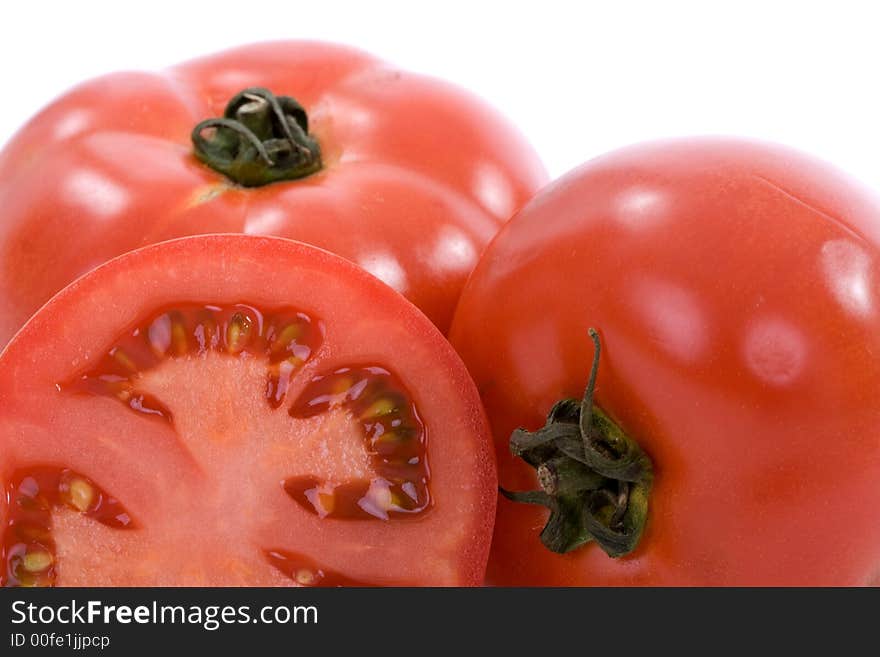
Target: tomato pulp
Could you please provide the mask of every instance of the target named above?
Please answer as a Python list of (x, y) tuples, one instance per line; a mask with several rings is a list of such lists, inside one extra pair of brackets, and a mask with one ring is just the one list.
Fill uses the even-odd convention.
[(488, 427), (476, 391), (457, 355), (428, 319), (396, 292), (342, 258), (290, 240), (239, 235), (189, 237), (148, 247), (114, 259), (67, 287), (29, 321), (0, 357), (0, 517), (3, 584), (12, 585), (476, 585), (482, 582), (491, 534), (497, 483)]
[(634, 551), (612, 560), (595, 543), (561, 554), (549, 552), (537, 537), (549, 511), (500, 500), (488, 577), (495, 583), (537, 585), (859, 585), (880, 583), (880, 464), (880, 290), (880, 205), (874, 195), (833, 167), (781, 146), (709, 137), (632, 146), (588, 162), (538, 194), (494, 239), (463, 292), (450, 336), (477, 383), (495, 434), (501, 486), (513, 490), (537, 489), (535, 471), (508, 451), (513, 429), (537, 430), (557, 400), (583, 396), (595, 350), (587, 329), (596, 327), (604, 347), (594, 396), (599, 406), (649, 456), (654, 468), (645, 529)]
[(58, 99), (24, 126), (0, 155), (0, 347), (32, 313), (64, 285), (108, 259), (148, 244), (194, 234), (235, 232), (286, 237), (314, 244), (354, 261), (408, 297), (445, 332), (463, 283), (490, 237), (545, 180), (544, 168), (520, 134), (492, 109), (465, 92), (443, 82), (404, 72), (361, 52), (335, 45), (307, 42), (276, 42), (242, 47), (182, 64), (162, 73), (116, 73), (84, 83)]

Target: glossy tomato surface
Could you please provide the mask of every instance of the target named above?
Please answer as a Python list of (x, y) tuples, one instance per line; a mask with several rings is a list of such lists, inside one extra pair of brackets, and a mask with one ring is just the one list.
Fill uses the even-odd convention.
[(3, 584), (32, 586), (105, 585), (476, 585), (482, 582), (491, 536), (497, 481), (489, 431), (478, 395), (461, 361), (436, 328), (404, 298), (344, 259), (306, 245), (277, 238), (229, 235), (189, 237), (148, 247), (113, 260), (66, 288), (29, 321), (0, 357), (0, 517)]
[(507, 452), (511, 430), (540, 428), (554, 401), (583, 395), (594, 352), (587, 330), (595, 326), (604, 342), (595, 400), (653, 460), (654, 477), (646, 528), (638, 546), (628, 555), (612, 560), (593, 543), (563, 555), (548, 552), (537, 539), (548, 511), (501, 499), (488, 578), (502, 584), (611, 585), (859, 585), (880, 583), (880, 330), (880, 205), (874, 195), (830, 165), (780, 146), (727, 139), (702, 138), (637, 145), (595, 159), (557, 181), (531, 201), (493, 241), (465, 289), (450, 336), (477, 383), (494, 430), (501, 486), (517, 491), (537, 488), (533, 469)]
[[(4, 344), (35, 310), (65, 284), (108, 259), (151, 243), (194, 234), (230, 232), (288, 237), (320, 246), (360, 264), (409, 298), (445, 332), (461, 287), (487, 241), (545, 180), (543, 166), (518, 132), (493, 110), (469, 94), (444, 82), (399, 70), (364, 53), (344, 47), (314, 42), (275, 42), (242, 47), (191, 61), (159, 73), (130, 72), (113, 74), (84, 83), (59, 98), (25, 125), (0, 154), (0, 344)], [(254, 86), (297, 99), (308, 114), (308, 131), (320, 145), (322, 169), (304, 178), (245, 189), (196, 159), (190, 134), (200, 121), (221, 115), (233, 95)]]

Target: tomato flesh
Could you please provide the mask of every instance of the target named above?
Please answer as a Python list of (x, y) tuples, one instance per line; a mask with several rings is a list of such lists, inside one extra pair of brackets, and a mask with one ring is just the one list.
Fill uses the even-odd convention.
[[(0, 475), (9, 490), (32, 471), (73, 472), (93, 487), (95, 499), (112, 495), (134, 522), (123, 530), (68, 504), (50, 504), (42, 518), (52, 565), (32, 581), (46, 585), (360, 585), (476, 584), (481, 582), (492, 519), (494, 475), (486, 428), (475, 390), (454, 353), (429, 321), (392, 290), (339, 258), (286, 240), (236, 236), (209, 236), (176, 241), (126, 255), (82, 279), (42, 310), (0, 357), (1, 384), (0, 443), (6, 455)], [(9, 584), (21, 584), (24, 555), (15, 534), (15, 496), (1, 509)], [(126, 298), (118, 316), (95, 314), (101, 303), (127, 285), (141, 289)], [(35, 568), (48, 560), (39, 553), (26, 562)], [(181, 273), (190, 289), (179, 295)], [(432, 388), (422, 383), (430, 367)], [(35, 356), (43, 367), (31, 368)]]

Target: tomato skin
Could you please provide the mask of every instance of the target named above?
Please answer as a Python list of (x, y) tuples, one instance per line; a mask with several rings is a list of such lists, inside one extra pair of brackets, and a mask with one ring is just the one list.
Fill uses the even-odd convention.
[(874, 356), (880, 348), (880, 204), (874, 195), (829, 165), (780, 146), (729, 139), (701, 138), (636, 145), (596, 159), (551, 184), (508, 223), (487, 250), (464, 291), (449, 335), (479, 387), (495, 436), (501, 486), (516, 490), (536, 489), (534, 471), (508, 453), (509, 432), (518, 427), (537, 429), (555, 400), (582, 396), (593, 353), (586, 329), (596, 326), (604, 341), (595, 399), (652, 458), (655, 474), (646, 530), (634, 553), (612, 560), (593, 544), (565, 555), (550, 554), (537, 539), (547, 511), (500, 499), (488, 578), (499, 585), (863, 585), (880, 583), (880, 411), (880, 366)]
[[(235, 235), (213, 235), (178, 239), (128, 253), (94, 270), (60, 292), (26, 324), (0, 355), (0, 480), (5, 487), (18, 469), (45, 465), (72, 469), (113, 495), (131, 514), (139, 528), (123, 533), (69, 518), (62, 522), (67, 542), (59, 542), (59, 585), (270, 585), (291, 583), (258, 554), (262, 551), (303, 553), (330, 571), (366, 584), (478, 586), (483, 580), (494, 515), (497, 480), (488, 427), (476, 390), (462, 363), (439, 331), (415, 308), (387, 286), (338, 256), (285, 239)], [(182, 426), (196, 426), (211, 414), (188, 405), (186, 393), (162, 399), (173, 406), (175, 425), (133, 412), (115, 399), (66, 393), (64, 383), (95, 367), (120, 335), (156, 310), (187, 300), (225, 304), (247, 301), (261, 307), (292, 303), (324, 325), (323, 342), (292, 383), (286, 407), (273, 409), (267, 402), (263, 378), (251, 390), (259, 403), (233, 416), (234, 428), (219, 442), (205, 429), (199, 443), (181, 451)], [(287, 408), (316, 375), (364, 362), (387, 366), (405, 385), (428, 431), (427, 448), (432, 508), (412, 521), (325, 521), (302, 509), (283, 491), (282, 478), (291, 474), (272, 461), (254, 470), (245, 458), (259, 446), (245, 441), (249, 424), (267, 416), (293, 422)], [(234, 408), (250, 389), (242, 380), (200, 379), (190, 379), (187, 390), (203, 385), (218, 391), (220, 408)], [(156, 579), (155, 564), (178, 567), (184, 547), (186, 560), (230, 563), (206, 577), (197, 566), (175, 579)], [(198, 509), (218, 490), (227, 507)], [(5, 527), (9, 514), (6, 496), (0, 496), (0, 526)]]
[[(482, 102), (449, 84), (400, 71), (362, 52), (329, 44), (293, 41), (249, 45), (188, 62), (161, 73), (117, 73), (86, 82), (61, 97), (26, 124), (0, 154), (0, 203), (5, 211), (0, 233), (0, 345), (4, 343), (39, 306), (70, 281), (112, 257), (150, 243), (194, 234), (232, 232), (275, 235), (309, 242), (359, 263), (404, 294), (445, 331), (464, 281), (493, 232), (544, 182), (546, 175), (536, 155), (516, 130)], [(308, 110), (310, 129), (322, 146), (324, 168), (304, 179), (253, 189), (239, 188), (192, 156), (191, 130), (201, 120), (222, 115), (225, 103), (242, 88), (263, 85), (279, 95), (293, 95)]]

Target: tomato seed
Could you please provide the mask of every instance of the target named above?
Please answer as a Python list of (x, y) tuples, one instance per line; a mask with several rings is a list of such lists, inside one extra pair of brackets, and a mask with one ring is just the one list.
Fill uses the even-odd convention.
[(374, 419), (392, 413), (397, 410), (396, 404), (393, 400), (386, 398), (382, 398), (370, 405), (361, 415), (361, 419)]
[(293, 342), (302, 335), (303, 327), (298, 323), (293, 324), (289, 324), (282, 329), (274, 339), (271, 346), (271, 351), (274, 353), (289, 351)]
[(48, 569), (53, 564), (53, 558), (51, 554), (43, 550), (34, 550), (26, 553), (22, 560), (22, 564), (25, 570), (32, 572), (42, 571)]
[(70, 481), (67, 497), (68, 503), (78, 510), (84, 512), (91, 506), (95, 496), (94, 488), (88, 483), (81, 479), (77, 478)]
[(318, 579), (317, 575), (313, 571), (306, 569), (301, 569), (296, 572), (295, 578), (296, 582), (304, 586), (314, 586)]
[(171, 321), (171, 344), (173, 355), (177, 357), (183, 357), (189, 353), (189, 342), (185, 326), (179, 314), (175, 313)]
[(252, 320), (242, 313), (235, 313), (232, 317), (227, 328), (226, 337), (226, 342), (227, 350), (232, 354), (238, 354), (245, 348), (250, 338), (252, 327)]
[(120, 348), (114, 348), (110, 353), (114, 360), (126, 370), (130, 372), (137, 372), (138, 368), (131, 358)]

